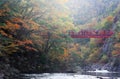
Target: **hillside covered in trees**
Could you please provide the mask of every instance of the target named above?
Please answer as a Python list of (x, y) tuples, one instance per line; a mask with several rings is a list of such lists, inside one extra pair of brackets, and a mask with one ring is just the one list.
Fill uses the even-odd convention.
[[(16, 76), (21, 73), (33, 73), (56, 72), (65, 72), (74, 71), (72, 72), (83, 71), (80, 69), (87, 70), (93, 69), (97, 66), (99, 68), (103, 68), (112, 71), (120, 71), (120, 0), (0, 0), (0, 74), (4, 74), (6, 78), (4, 79), (15, 79), (12, 77)], [(84, 29), (93, 30), (111, 30), (115, 33), (109, 38), (71, 38), (68, 31), (72, 30), (76, 32), (78, 32)]]

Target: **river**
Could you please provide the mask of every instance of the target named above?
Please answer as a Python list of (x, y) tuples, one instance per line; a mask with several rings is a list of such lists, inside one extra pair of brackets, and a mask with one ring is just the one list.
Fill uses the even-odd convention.
[(36, 74), (24, 74), (22, 75), (22, 79), (120, 79), (120, 73), (114, 72), (104, 72), (106, 73), (102, 72), (86, 72), (82, 73), (50, 73)]

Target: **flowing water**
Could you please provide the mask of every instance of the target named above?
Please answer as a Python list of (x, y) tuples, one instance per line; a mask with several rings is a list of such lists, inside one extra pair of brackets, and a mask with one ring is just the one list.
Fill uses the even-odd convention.
[(97, 70), (95, 71), (90, 71), (82, 73), (83, 74), (77, 73), (50, 73), (36, 74), (24, 74), (22, 77), (22, 79), (120, 79), (120, 73), (114, 72), (109, 72), (105, 70), (102, 71), (101, 69), (101, 71)]

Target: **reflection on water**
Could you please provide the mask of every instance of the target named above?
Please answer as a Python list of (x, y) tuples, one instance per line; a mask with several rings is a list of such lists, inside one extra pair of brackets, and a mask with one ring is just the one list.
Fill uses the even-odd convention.
[[(84, 72), (83, 74), (73, 73), (53, 73), (49, 74), (51, 73), (36, 74), (24, 74), (24, 76), (22, 76), (22, 79), (120, 79), (120, 73), (104, 73), (90, 72)], [(101, 77), (103, 78), (98, 78)]]
[[(85, 72), (84, 74), (91, 75), (93, 76), (109, 77), (109, 78), (107, 78), (107, 79), (119, 79), (120, 78), (120, 73), (117, 72)], [(105, 79), (106, 79), (106, 78)]]
[(88, 75), (96, 76), (109, 77), (120, 77), (120, 73), (116, 72), (112, 72), (105, 70), (98, 70), (94, 71), (89, 71), (82, 73)]
[(101, 70), (97, 69), (94, 71), (88, 71), (86, 72), (91, 72), (102, 73), (114, 73), (107, 70)]
[[(35, 74), (29, 75), (28, 74), (26, 78), (23, 79), (98, 79), (94, 76), (86, 75), (72, 74), (60, 73), (55, 73), (53, 74), (41, 74), (37, 75)], [(28, 76), (29, 76), (29, 77), (28, 78)]]

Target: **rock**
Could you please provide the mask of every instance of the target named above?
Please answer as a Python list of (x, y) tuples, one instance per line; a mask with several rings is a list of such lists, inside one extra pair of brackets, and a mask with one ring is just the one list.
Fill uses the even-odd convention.
[(0, 79), (3, 79), (4, 75), (3, 73), (0, 73)]
[[(0, 79), (3, 79), (1, 78), (6, 79), (13, 79), (15, 78), (13, 77), (18, 77), (19, 71), (16, 69), (10, 66), (11, 65), (7, 63), (6, 65), (6, 63), (2, 63), (1, 65), (0, 63)], [(17, 79), (18, 79), (19, 78), (17, 78)]]
[(98, 77), (96, 78), (103, 79), (102, 77)]

